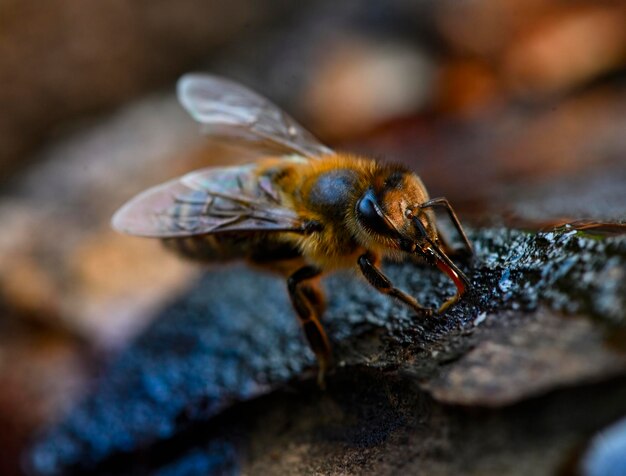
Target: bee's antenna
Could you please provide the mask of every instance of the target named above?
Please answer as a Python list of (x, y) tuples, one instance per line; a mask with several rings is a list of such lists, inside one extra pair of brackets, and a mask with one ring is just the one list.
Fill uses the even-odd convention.
[(445, 209), (447, 212), (451, 221), (459, 234), (466, 249), (470, 255), (474, 255), (473, 247), (462, 226), (454, 210), (447, 199), (443, 197), (432, 199), (417, 206), (421, 209), (428, 208), (433, 208), (437, 207)]

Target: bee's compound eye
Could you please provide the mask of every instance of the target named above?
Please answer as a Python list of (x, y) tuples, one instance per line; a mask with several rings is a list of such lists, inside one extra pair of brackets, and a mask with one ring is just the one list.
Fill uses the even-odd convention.
[(385, 219), (378, 203), (378, 201), (372, 189), (368, 189), (360, 199), (357, 204), (357, 216), (362, 225), (368, 229), (377, 233), (384, 234), (389, 234), (391, 230)]

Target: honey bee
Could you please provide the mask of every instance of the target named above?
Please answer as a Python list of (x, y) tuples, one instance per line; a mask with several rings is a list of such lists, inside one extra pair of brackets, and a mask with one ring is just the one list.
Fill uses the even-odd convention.
[(237, 83), (211, 75), (189, 74), (179, 80), (177, 90), (180, 103), (210, 136), (271, 153), (256, 162), (245, 165), (204, 168), (144, 191), (120, 208), (112, 219), (112, 226), (119, 232), (162, 239), (166, 246), (189, 258), (209, 262), (244, 259), (256, 265), (279, 271), (286, 276), (288, 293), (307, 340), (318, 361), (318, 382), (323, 385), (325, 373), (331, 362), (331, 347), (321, 322), (325, 304), (318, 278), (325, 272), (343, 268), (357, 268), (374, 289), (400, 300), (421, 315), (430, 315), (434, 310), (423, 307), (414, 297), (395, 287), (380, 269), (382, 258), (401, 259), (415, 255), (444, 272), (456, 284), (457, 292), (438, 308), (440, 314), (459, 300), (469, 287), (469, 281), (443, 250), (448, 246), (437, 230), (433, 208), (446, 210), (468, 253), (472, 254), (472, 247), (452, 207), (446, 198), (430, 198), (420, 178), (408, 169), (349, 154), (335, 152), (321, 143), (284, 112), (267, 100)]

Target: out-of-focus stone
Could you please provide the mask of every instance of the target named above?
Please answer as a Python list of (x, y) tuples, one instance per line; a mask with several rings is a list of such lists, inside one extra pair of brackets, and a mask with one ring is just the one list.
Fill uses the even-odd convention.
[(71, 120), (117, 105), (148, 88), (165, 85), (191, 65), (232, 41), (237, 36), (293, 9), (292, 3), (279, 0), (260, 4), (247, 0), (206, 2), (195, 0), (184, 0), (176, 2), (158, 1), (139, 3), (118, 0), (90, 5), (74, 0), (52, 0), (44, 4), (32, 1), (6, 1), (0, 5), (2, 28), (0, 35), (0, 100), (3, 109), (0, 117), (0, 180), (5, 181), (11, 171), (23, 166), (29, 154), (43, 139), (48, 138)]
[(498, 58), (506, 47), (512, 40), (526, 25), (534, 23), (539, 18), (557, 2), (553, 0), (480, 0), (465, 2), (458, 2), (454, 0), (439, 2), (435, 10), (438, 27), (443, 36), (457, 52), (493, 59)]
[(626, 63), (626, 8), (619, 4), (600, 4), (568, 9), (547, 15), (518, 37), (505, 54), (503, 71), (505, 81), (515, 94), (531, 96), (568, 92), (575, 87), (588, 82), (601, 75), (620, 68)]
[(442, 2), (435, 10), (440, 32), (456, 56), (462, 57), (461, 62), (477, 58), (491, 65), (497, 73), (498, 86), (507, 96), (528, 98), (537, 100), (554, 95), (561, 95), (620, 69), (626, 64), (626, 35), (622, 26), (626, 20), (626, 9), (618, 2), (606, 1), (572, 4), (555, 1), (531, 0), (481, 0), (471, 2)]
[(110, 229), (109, 220), (116, 208), (142, 189), (214, 160), (211, 147), (205, 148), (195, 125), (173, 99), (154, 98), (129, 107), (107, 121), (61, 143), (42, 157), (39, 164), (21, 178), (2, 199), (0, 214), (7, 227), (0, 241), (0, 289), (5, 305), (14, 315), (35, 316), (40, 320), (56, 321), (57, 325), (67, 326), (99, 346), (108, 348), (120, 345), (145, 323), (146, 316), (179, 290), (195, 273), (193, 268), (162, 250), (157, 242), (117, 235)]
[(619, 87), (590, 92), (563, 101), (556, 107), (543, 107), (532, 109), (500, 106), (473, 116), (471, 121), (428, 121), (420, 116), (353, 140), (340, 147), (404, 163), (419, 174), (432, 196), (446, 196), (464, 218), (470, 215), (484, 223), (501, 223), (513, 214), (531, 220), (546, 222), (567, 219), (623, 220), (625, 213), (623, 207), (625, 163), (622, 159), (626, 151), (626, 141), (623, 132), (626, 122), (626, 95)]
[(593, 438), (582, 460), (581, 468), (583, 476), (621, 476), (626, 468), (626, 419), (622, 419), (609, 427), (604, 429)]
[(422, 108), (427, 102), (432, 89), (433, 67), (431, 60), (413, 45), (386, 40), (378, 42), (364, 38), (339, 36), (325, 40), (324, 57), (317, 63), (310, 86), (304, 99), (305, 112), (311, 117), (312, 127), (326, 138), (346, 137), (369, 130), (381, 122), (411, 113)]
[(56, 333), (45, 327), (39, 329), (9, 325), (5, 322), (8, 316), (4, 313), (0, 336), (0, 422), (0, 472), (4, 475), (21, 475), (19, 464), (21, 457), (21, 447), (31, 439), (33, 431), (51, 423), (70, 410), (74, 402), (84, 394), (88, 387), (89, 362), (85, 357), (85, 348), (68, 334)]
[(502, 98), (501, 87), (496, 77), (496, 72), (485, 63), (475, 60), (451, 60), (441, 65), (434, 88), (436, 96), (434, 103), (438, 113), (445, 117), (470, 117), (487, 109), (493, 108)]
[(141, 239), (118, 235), (109, 229), (105, 229), (80, 243), (67, 259), (65, 271), (68, 275), (67, 290), (61, 295), (64, 300), (63, 315), (68, 317), (80, 333), (96, 340), (97, 344), (107, 348), (116, 347), (125, 342), (145, 326), (146, 320), (169, 299), (178, 294), (195, 274), (194, 268), (163, 249), (158, 241)]

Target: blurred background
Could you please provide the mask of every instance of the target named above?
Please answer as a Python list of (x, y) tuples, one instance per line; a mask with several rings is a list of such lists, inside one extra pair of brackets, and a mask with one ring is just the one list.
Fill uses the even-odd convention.
[(408, 164), (420, 174), (433, 196), (446, 195), (471, 227), (497, 224), (534, 229), (567, 220), (624, 221), (626, 202), (626, 6), (620, 1), (499, 0), (325, 1), (178, 0), (86, 2), (78, 0), (6, 0), (0, 4), (0, 351), (0, 475), (20, 474), (20, 451), (40, 429), (62, 417), (90, 388), (104, 366), (147, 325), (152, 314), (196, 277), (201, 269), (166, 254), (156, 242), (117, 235), (109, 227), (110, 216), (126, 199), (149, 186), (201, 166), (251, 159), (241, 152), (207, 142), (177, 103), (174, 94), (176, 78), (188, 71), (208, 71), (237, 80), (275, 101), (331, 147)]

